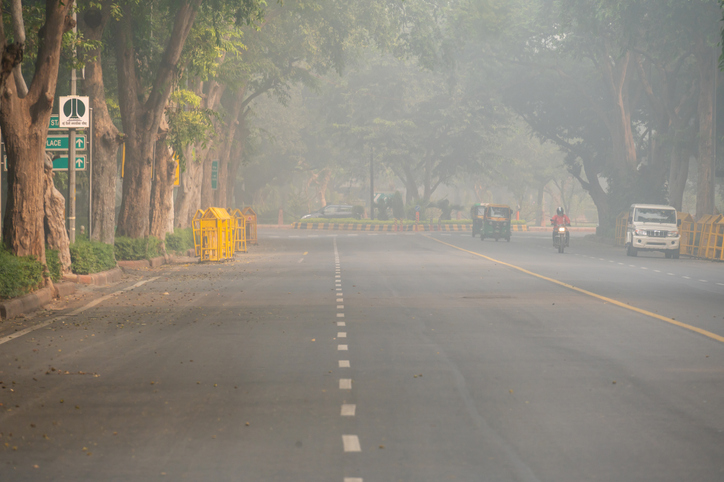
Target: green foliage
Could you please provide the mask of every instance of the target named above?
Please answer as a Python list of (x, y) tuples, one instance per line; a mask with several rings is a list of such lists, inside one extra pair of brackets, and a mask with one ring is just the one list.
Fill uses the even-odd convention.
[(365, 210), (364, 206), (358, 205), (354, 205), (352, 209), (353, 217), (356, 219), (360, 219), (364, 216)]
[(385, 198), (381, 198), (373, 205), (377, 210), (376, 216), (378, 220), (384, 221), (389, 220), (388, 210), (389, 206), (388, 202)]
[(71, 263), (72, 271), (76, 274), (90, 274), (110, 270), (116, 266), (116, 261), (114, 255), (113, 246), (97, 241), (89, 241), (86, 239), (80, 239), (70, 245)]
[(46, 264), (51, 278), (54, 282), (59, 281), (62, 277), (62, 267), (60, 263), (58, 250), (46, 249), (45, 253), (46, 255)]
[(153, 237), (139, 238), (133, 238), (118, 236), (115, 239), (115, 255), (117, 260), (136, 260), (149, 259), (162, 255), (161, 242), (159, 239)]
[(7, 299), (23, 295), (32, 291), (40, 286), (43, 280), (43, 265), (34, 257), (18, 257), (9, 252), (5, 248), (0, 246), (0, 299)]
[(218, 118), (218, 113), (210, 109), (200, 109), (201, 98), (191, 91), (181, 89), (173, 93), (170, 98), (167, 114), (169, 129), (167, 140), (168, 145), (175, 151), (180, 163), (181, 171), (185, 171), (185, 166), (188, 161), (185, 157), (186, 148), (191, 145), (197, 145), (203, 149), (207, 147), (208, 142), (215, 139), (214, 120)]
[(192, 228), (184, 228), (186, 229), (175, 228), (173, 233), (167, 233), (165, 239), (165, 247), (168, 252), (180, 253), (184, 253), (189, 249), (194, 248), (193, 236), (193, 232)]

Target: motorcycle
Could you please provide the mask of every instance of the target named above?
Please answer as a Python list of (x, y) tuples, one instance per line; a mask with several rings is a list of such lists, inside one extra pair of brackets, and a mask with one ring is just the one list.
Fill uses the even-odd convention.
[(561, 226), (556, 227), (553, 239), (553, 246), (557, 248), (559, 253), (564, 253), (564, 248), (569, 246), (569, 231), (567, 226)]

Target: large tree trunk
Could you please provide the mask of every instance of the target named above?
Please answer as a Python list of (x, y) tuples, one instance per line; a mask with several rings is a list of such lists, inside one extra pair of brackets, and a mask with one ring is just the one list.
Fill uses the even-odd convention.
[(151, 222), (150, 235), (159, 239), (164, 240), (167, 233), (173, 232), (173, 185), (175, 177), (175, 164), (172, 151), (166, 146), (165, 139), (157, 141), (154, 180), (152, 196)]
[(689, 151), (680, 146), (674, 146), (672, 150), (668, 186), (668, 195), (669, 203), (679, 211), (682, 211), (683, 201), (683, 197), (688, 177), (689, 163)]
[(236, 198), (235, 193), (236, 182), (238, 175), (238, 170), (241, 165), (249, 132), (246, 126), (246, 116), (242, 114), (235, 137), (236, 141), (234, 143), (230, 154), (229, 171), (229, 176), (227, 182), (227, 205), (229, 206), (241, 208)]
[(697, 46), (696, 55), (699, 78), (699, 89), (698, 110), (699, 128), (697, 184), (696, 216), (698, 220), (705, 215), (714, 213), (715, 209), (714, 198), (714, 187), (716, 152), (715, 134), (716, 116), (715, 108), (716, 70), (717, 57), (714, 48), (708, 45), (704, 38), (700, 38)]
[(172, 32), (160, 65), (157, 69), (153, 87), (146, 101), (142, 104), (138, 98), (141, 92), (136, 65), (135, 51), (133, 43), (133, 14), (130, 5), (126, 4), (116, 32), (116, 45), (119, 97), (124, 131), (127, 136), (125, 173), (123, 184), (123, 196), (118, 223), (118, 234), (136, 238), (149, 235), (152, 170), (154, 145), (166, 104), (172, 88), (172, 83), (184, 44), (192, 26), (201, 0), (191, 0), (182, 4), (177, 11)]
[[(112, 245), (114, 241), (116, 225), (115, 215), (116, 199), (116, 189), (118, 173), (117, 164), (117, 152), (122, 140), (117, 129), (113, 123), (106, 104), (105, 89), (101, 61), (102, 47), (88, 51), (86, 56), (85, 79), (83, 83), (85, 93), (89, 96), (93, 114), (93, 185), (92, 196), (93, 202), (91, 239)], [(111, 14), (111, 0), (103, 0), (101, 9), (90, 9), (91, 0), (84, 0), (80, 3), (88, 9), (84, 14), (79, 16), (79, 26), (86, 39), (93, 41), (100, 41)]]
[[(45, 143), (56, 89), (62, 34), (73, 27), (73, 21), (67, 15), (74, 2), (49, 1), (45, 5), (45, 22), (33, 80), (26, 96), (20, 97), (17, 82), (12, 80), (11, 73), (22, 60), (23, 45), (7, 45), (4, 30), (0, 25), (0, 44), (3, 54), (3, 61), (0, 73), (0, 125), (5, 141), (8, 160), (8, 188), (6, 214), (3, 229), (4, 243), (18, 256), (34, 255), (45, 264), (44, 201), (44, 182)], [(22, 19), (13, 18), (15, 25), (22, 25)], [(23, 83), (20, 93), (25, 92)]]
[(53, 180), (54, 173), (53, 172), (52, 159), (46, 155), (44, 166), (44, 215), (45, 239), (47, 248), (57, 250), (59, 254), (59, 260), (64, 274), (71, 272), (71, 260), (69, 248), (70, 243), (65, 224), (65, 199), (59, 191), (55, 188)]
[(216, 150), (210, 151), (202, 165), (202, 182), (200, 192), (200, 201), (201, 209), (205, 210), (215, 205), (215, 197), (211, 182), (212, 164), (213, 160), (218, 160), (216, 157)]

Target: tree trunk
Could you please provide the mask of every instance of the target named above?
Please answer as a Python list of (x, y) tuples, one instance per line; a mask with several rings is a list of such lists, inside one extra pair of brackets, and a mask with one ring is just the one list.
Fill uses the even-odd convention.
[(186, 170), (180, 174), (180, 182), (175, 204), (174, 223), (176, 227), (183, 228), (189, 227), (193, 217), (200, 206), (200, 193), (202, 168), (200, 163), (196, 160), (191, 158), (191, 148), (188, 148), (185, 157), (187, 159), (186, 166)]
[(0, 26), (0, 46), (3, 52), (3, 61), (0, 73), (0, 123), (6, 146), (8, 170), (8, 187), (6, 213), (3, 229), (3, 241), (18, 256), (34, 255), (45, 265), (44, 200), (44, 177), (45, 145), (57, 82), (62, 34), (72, 28), (74, 22), (67, 15), (74, 2), (49, 1), (45, 5), (45, 22), (33, 80), (26, 96), (20, 99), (16, 83), (10, 74), (22, 59), (22, 46), (7, 44), (4, 31)]
[[(91, 239), (113, 245), (116, 226), (115, 214), (116, 200), (116, 187), (118, 174), (117, 161), (117, 152), (122, 141), (118, 130), (113, 123), (107, 108), (101, 59), (102, 47), (88, 51), (86, 56), (85, 79), (83, 83), (85, 93), (89, 96), (93, 114), (93, 185), (92, 196), (93, 202)], [(79, 26), (87, 40), (100, 41), (111, 14), (111, 1), (103, 0), (101, 10), (87, 10), (85, 14), (79, 16)], [(89, 9), (90, 0), (83, 0), (82, 5)], [(85, 20), (88, 19), (91, 25)]]
[(202, 165), (202, 182), (200, 192), (200, 201), (201, 209), (205, 210), (215, 205), (215, 201), (214, 191), (212, 188), (211, 178), (212, 168), (212, 162), (217, 159), (215, 150), (212, 150), (207, 156)]
[(175, 163), (172, 152), (168, 147), (163, 139), (156, 142), (156, 160), (152, 193), (151, 216), (151, 222), (150, 235), (159, 239), (164, 240), (167, 233), (173, 232), (173, 219), (174, 215), (173, 202), (173, 185), (175, 177)]
[(172, 83), (184, 44), (195, 19), (200, 0), (185, 1), (177, 10), (172, 31), (160, 65), (157, 69), (152, 90), (144, 103), (138, 99), (141, 92), (136, 65), (135, 51), (133, 43), (133, 14), (130, 5), (126, 4), (116, 32), (116, 46), (119, 99), (124, 131), (127, 136), (125, 173), (123, 183), (123, 196), (118, 223), (118, 234), (136, 238), (149, 235), (152, 168), (155, 142), (166, 104), (172, 88)]
[(545, 183), (541, 183), (538, 188), (537, 197), (536, 222), (535, 226), (545, 226), (545, 218), (544, 205), (543, 205), (545, 189), (547, 182)]
[(675, 146), (672, 150), (668, 186), (668, 195), (669, 203), (679, 211), (682, 211), (683, 201), (683, 197), (688, 177), (689, 163), (689, 151), (679, 146)]
[(713, 214), (715, 210), (714, 197), (714, 184), (716, 155), (715, 132), (716, 116), (715, 109), (716, 67), (717, 59), (715, 49), (707, 44), (704, 38), (700, 38), (696, 50), (696, 55), (699, 78), (699, 90), (698, 109), (699, 129), (697, 182), (696, 211), (697, 220), (708, 214)]
[(45, 239), (47, 248), (58, 251), (63, 274), (71, 273), (71, 260), (69, 248), (69, 239), (65, 224), (65, 199), (59, 191), (55, 188), (53, 180), (54, 175), (52, 167), (52, 159), (46, 155), (44, 166), (44, 217)]
[(237, 132), (235, 136), (236, 140), (232, 148), (230, 155), (228, 184), (227, 191), (227, 205), (233, 207), (242, 208), (238, 204), (235, 194), (236, 181), (238, 174), (238, 170), (242, 162), (246, 143), (249, 133), (246, 127), (245, 116), (241, 116), (240, 123), (237, 127)]

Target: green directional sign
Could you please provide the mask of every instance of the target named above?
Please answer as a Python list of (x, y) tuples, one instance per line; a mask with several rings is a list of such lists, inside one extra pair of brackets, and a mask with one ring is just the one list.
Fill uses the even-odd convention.
[[(57, 170), (63, 171), (68, 170), (68, 156), (61, 156), (53, 159), (53, 171), (59, 171)], [(85, 170), (87, 164), (85, 155), (76, 156), (75, 166), (76, 170)]]
[[(46, 151), (67, 151), (69, 148), (69, 137), (66, 135), (49, 135), (46, 140)], [(75, 146), (77, 150), (86, 150), (86, 135), (77, 135), (75, 142)]]
[(52, 130), (59, 130), (63, 129), (64, 130), (66, 128), (61, 128), (59, 122), (59, 116), (57, 115), (51, 115), (49, 123), (49, 129)]
[(219, 161), (218, 160), (214, 160), (212, 161), (211, 170), (211, 186), (213, 190), (216, 190), (218, 185), (218, 165)]

